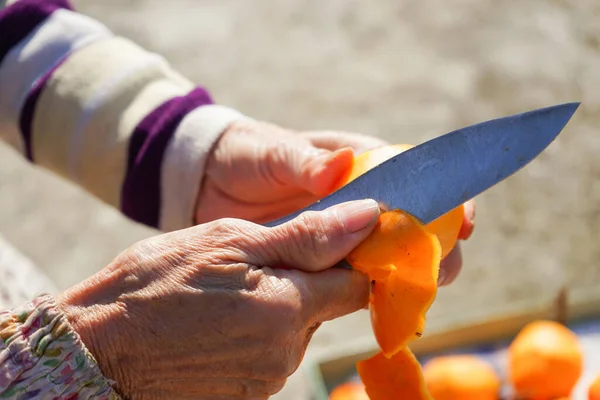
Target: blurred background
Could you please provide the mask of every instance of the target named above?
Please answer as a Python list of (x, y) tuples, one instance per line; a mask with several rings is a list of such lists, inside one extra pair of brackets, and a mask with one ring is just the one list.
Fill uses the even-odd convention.
[[(169, 0), (77, 0), (74, 6), (117, 32), (166, 57), (184, 75), (209, 88), (217, 102), (237, 108), (248, 115), (295, 129), (334, 129), (360, 132), (384, 138), (393, 143), (418, 143), (461, 127), (489, 119), (564, 102), (579, 101), (583, 103), (558, 139), (531, 165), (478, 198), (476, 234), (464, 245), (464, 270), (453, 286), (442, 289), (429, 315), (430, 326), (479, 318), (519, 303), (548, 301), (563, 284), (575, 290), (597, 290), (600, 286), (600, 68), (600, 3), (596, 0), (429, 0), (425, 1), (291, 0)], [(65, 181), (28, 165), (4, 145), (0, 145), (0, 233), (51, 276), (59, 288), (66, 288), (103, 267), (131, 243), (156, 233), (131, 222)], [(371, 335), (368, 314), (361, 312), (324, 326), (315, 337), (308, 354), (335, 346), (340, 340)], [(293, 379), (279, 398), (306, 399), (304, 388)]]

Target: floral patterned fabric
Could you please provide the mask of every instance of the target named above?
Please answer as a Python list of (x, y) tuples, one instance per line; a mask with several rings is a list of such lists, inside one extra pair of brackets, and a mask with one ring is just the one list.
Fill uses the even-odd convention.
[(43, 293), (26, 304), (9, 311), (0, 311), (0, 399), (43, 399), (56, 400), (61, 399), (70, 400), (99, 399), (116, 400), (121, 398), (113, 389), (110, 381), (104, 377), (94, 359), (64, 316), (57, 308), (53, 296)]

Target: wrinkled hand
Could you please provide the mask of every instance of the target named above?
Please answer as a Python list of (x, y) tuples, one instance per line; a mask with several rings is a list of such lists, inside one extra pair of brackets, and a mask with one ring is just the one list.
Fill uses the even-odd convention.
[[(263, 223), (291, 213), (308, 205), (331, 192), (342, 175), (352, 164), (354, 155), (388, 144), (377, 138), (358, 134), (328, 131), (296, 132), (263, 122), (244, 121), (232, 124), (216, 144), (208, 161), (202, 189), (197, 203), (196, 222), (202, 223), (225, 217), (240, 218), (259, 223)], [(452, 282), (458, 275), (462, 266), (462, 257), (460, 243), (443, 261), (441, 266), (439, 285), (446, 285)], [(474, 227), (475, 203), (471, 201), (466, 204), (463, 226), (458, 239), (467, 240)]]
[(197, 202), (196, 223), (202, 223), (225, 217), (239, 218), (259, 223), (267, 222), (300, 209), (330, 193), (343, 174), (351, 167), (354, 155), (387, 144), (377, 138), (355, 134), (323, 131), (298, 133), (263, 122), (244, 121), (232, 124), (216, 144), (207, 163), (202, 188)]
[[(151, 238), (135, 245), (123, 253), (110, 265), (91, 278), (57, 297), (57, 303), (98, 362), (104, 375), (116, 381), (118, 390), (128, 399), (264, 399), (279, 391), (301, 361), (312, 335), (321, 323), (353, 312), (366, 306), (369, 295), (369, 279), (360, 272), (330, 267), (343, 258), (371, 232), (379, 214), (377, 203), (371, 200), (341, 204), (324, 211), (306, 213), (287, 223), (271, 229), (238, 219), (226, 219)], [(293, 269), (281, 269), (277, 266), (287, 266)]]

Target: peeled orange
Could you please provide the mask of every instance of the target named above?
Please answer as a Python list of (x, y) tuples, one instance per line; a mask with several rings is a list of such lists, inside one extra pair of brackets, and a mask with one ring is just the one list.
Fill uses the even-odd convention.
[[(441, 259), (450, 252), (457, 242), (463, 219), (464, 207), (460, 206), (427, 225), (402, 210), (387, 210), (381, 213), (378, 223), (369, 236), (345, 258), (353, 268), (363, 272), (369, 276), (372, 286), (369, 306), (373, 330), (381, 352), (371, 358), (357, 363), (357, 369), (371, 400), (405, 399), (418, 400), (430, 400), (423, 378), (420, 365), (408, 347), (409, 342), (419, 338), (423, 333), (425, 325), (425, 315), (436, 297), (438, 276)], [(411, 148), (411, 145), (397, 145), (379, 148), (355, 157), (352, 169), (338, 186), (343, 186), (388, 159)]]
[(396, 210), (382, 213), (377, 225), (369, 236), (346, 257), (348, 263), (355, 269), (366, 273), (371, 280), (372, 286), (370, 301), (371, 320), (375, 336), (381, 349), (386, 357), (391, 357), (407, 345), (410, 341), (418, 338), (423, 334), (425, 323), (425, 314), (433, 302), (437, 292), (437, 281), (441, 256), (441, 248), (436, 236), (426, 230), (425, 226), (409, 215)]
[[(410, 149), (415, 146), (408, 144), (397, 144), (374, 149), (370, 151), (363, 153), (355, 157), (352, 168), (337, 186), (340, 187), (347, 184), (371, 169), (385, 161), (405, 151)], [(426, 225), (427, 229), (438, 237), (442, 248), (442, 258), (446, 257), (456, 244), (464, 216), (464, 207), (461, 205)]]

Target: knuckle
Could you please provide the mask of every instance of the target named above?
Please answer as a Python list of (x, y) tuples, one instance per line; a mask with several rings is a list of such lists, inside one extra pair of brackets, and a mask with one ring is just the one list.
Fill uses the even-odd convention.
[(126, 261), (131, 262), (134, 264), (143, 264), (149, 260), (163, 259), (167, 255), (171, 253), (168, 248), (170, 243), (173, 243), (169, 239), (165, 240), (165, 236), (169, 234), (165, 235), (153, 237), (139, 241), (132, 245), (125, 251), (120, 254), (117, 258), (121, 262)]
[(261, 173), (269, 181), (282, 186), (286, 185), (290, 182), (289, 174), (286, 167), (294, 163), (295, 152), (294, 152), (292, 147), (288, 144), (289, 139), (284, 138), (280, 138), (265, 146), (264, 157), (265, 162), (261, 163)]
[(264, 391), (265, 389), (265, 394), (270, 395), (268, 396), (273, 395), (281, 391), (285, 385), (287, 378), (286, 379), (282, 379), (274, 381), (266, 382), (265, 384)]
[(257, 306), (262, 310), (261, 314), (270, 330), (270, 337), (275, 341), (281, 343), (286, 343), (290, 337), (298, 328), (302, 326), (302, 295), (291, 278), (281, 278), (264, 271), (266, 268), (255, 271), (261, 277), (259, 282), (255, 288), (257, 295)]
[(253, 399), (266, 399), (282, 390), (284, 386), (287, 379), (279, 379), (275, 380), (264, 380), (253, 384), (251, 388), (243, 393), (244, 395), (249, 396)]
[(223, 218), (207, 224), (207, 231), (202, 240), (209, 242), (211, 246), (215, 246), (232, 250), (241, 248), (249, 250), (257, 246), (260, 247), (262, 237), (261, 232), (256, 225), (250, 222), (232, 218)]
[(272, 379), (278, 381), (285, 380), (295, 372), (298, 367), (299, 363), (290, 356), (282, 357), (278, 363), (273, 371)]
[(277, 322), (283, 328), (287, 330), (288, 334), (297, 334), (308, 326), (313, 322), (315, 314), (319, 308), (314, 300), (314, 289), (306, 278), (306, 276), (302, 271), (286, 271), (286, 274), (278, 279), (278, 294), (275, 298), (275, 306), (277, 310), (276, 314), (278, 319)]
[[(244, 286), (248, 291), (253, 292), (259, 290), (261, 294), (261, 300), (267, 296), (269, 296), (272, 291), (271, 287), (271, 283), (269, 282), (268, 271), (264, 271), (269, 267), (263, 268), (259, 268), (249, 264), (247, 272), (244, 276), (245, 284)], [(262, 294), (267, 291), (266, 296)], [(258, 306), (263, 305), (260, 302)]]
[(238, 236), (241, 231), (240, 226), (240, 221), (230, 218), (224, 218), (208, 223), (206, 226), (210, 235), (219, 237), (219, 240), (224, 240), (231, 239)]
[(318, 213), (310, 211), (302, 214), (298, 218), (296, 224), (292, 227), (296, 231), (294, 236), (296, 240), (295, 245), (306, 253), (306, 250), (309, 250), (307, 262), (314, 263), (329, 251), (329, 245), (331, 241), (330, 236), (332, 229), (332, 225), (318, 215)]
[(150, 237), (150, 238), (139, 241), (130, 246), (128, 250), (123, 254), (127, 256), (137, 256), (146, 254), (150, 253), (154, 253), (155, 250), (158, 246), (159, 241), (158, 237)]

